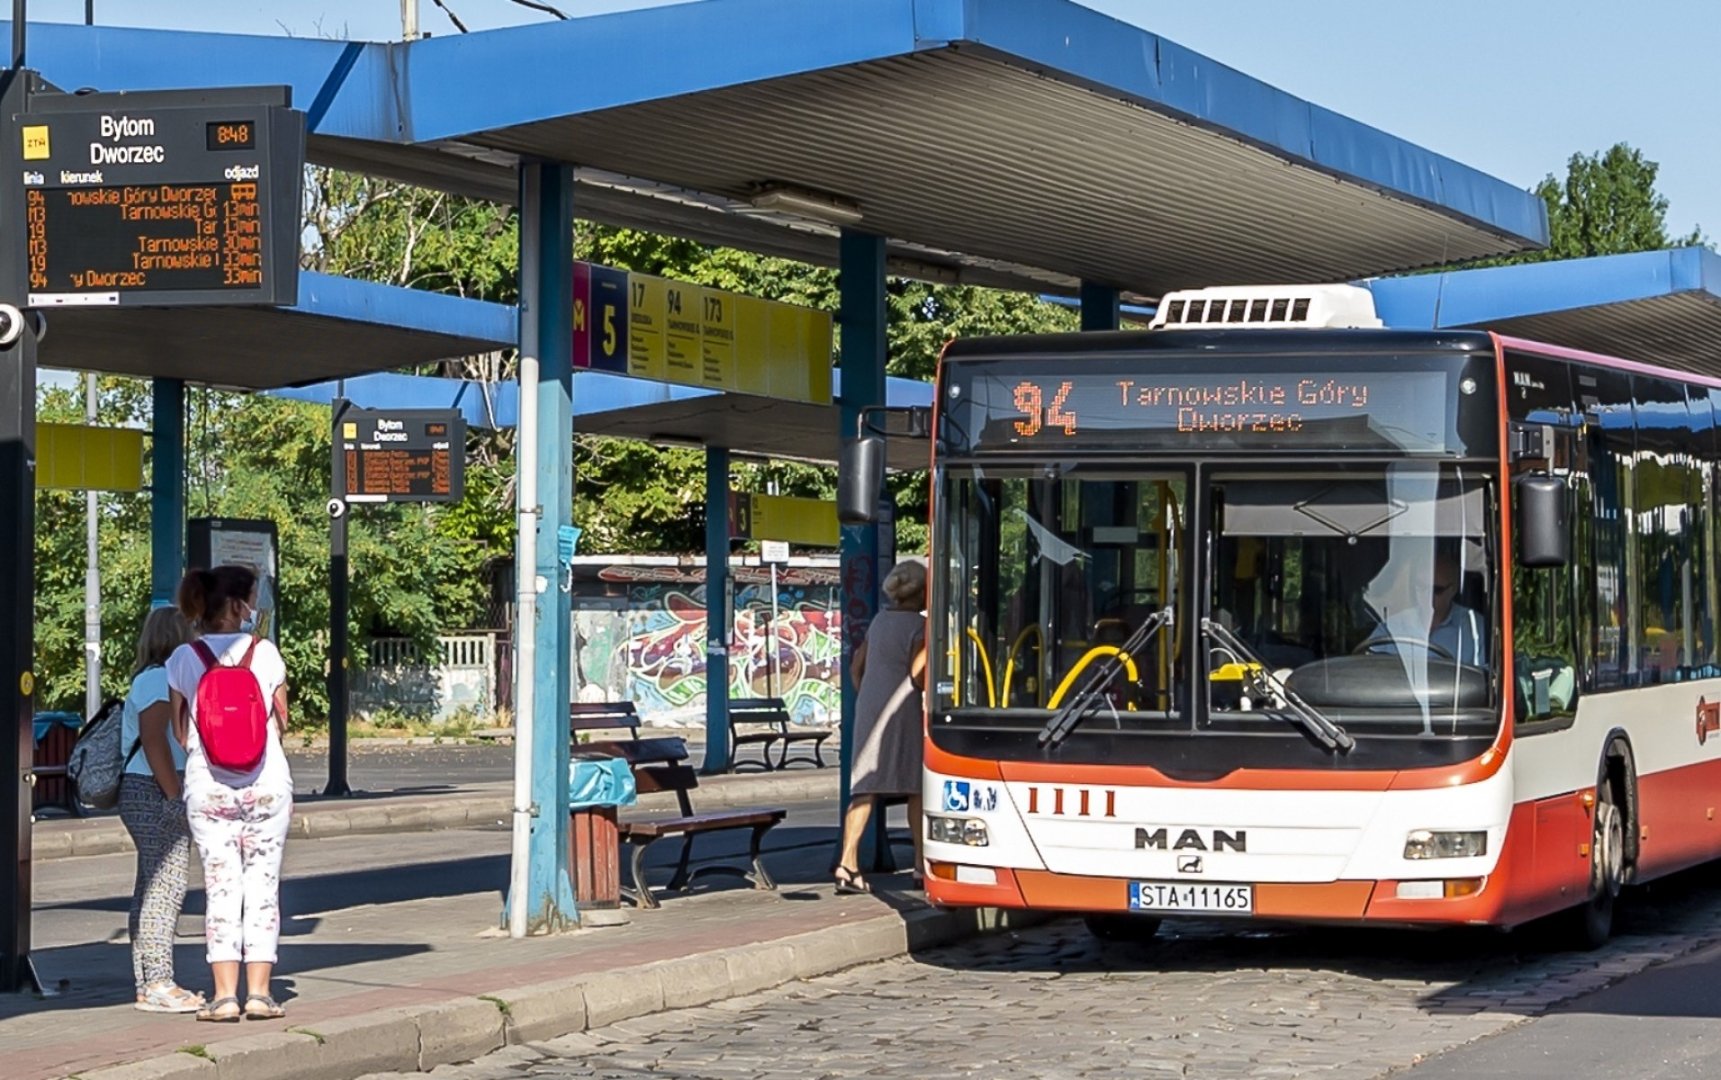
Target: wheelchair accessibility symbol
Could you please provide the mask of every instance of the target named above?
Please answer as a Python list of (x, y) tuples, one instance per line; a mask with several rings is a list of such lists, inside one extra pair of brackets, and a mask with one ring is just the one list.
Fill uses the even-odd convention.
[(997, 810), (998, 792), (995, 786), (966, 781), (948, 780), (943, 783), (943, 809), (948, 812), (988, 812)]

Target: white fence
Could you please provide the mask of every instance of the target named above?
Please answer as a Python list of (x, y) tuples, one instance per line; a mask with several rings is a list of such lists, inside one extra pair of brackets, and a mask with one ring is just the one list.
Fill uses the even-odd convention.
[(431, 663), (410, 639), (377, 639), (370, 643), (366, 668), (355, 672), (350, 685), (354, 712), (390, 711), (410, 716), (447, 720), (461, 712), (486, 717), (496, 709), (497, 635), (493, 632), (439, 636), (435, 663)]

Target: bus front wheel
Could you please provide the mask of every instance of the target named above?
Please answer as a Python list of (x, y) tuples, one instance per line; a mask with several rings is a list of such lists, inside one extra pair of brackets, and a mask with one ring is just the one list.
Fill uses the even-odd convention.
[(1593, 817), (1589, 890), (1589, 900), (1568, 915), (1572, 921), (1570, 937), (1575, 946), (1587, 950), (1602, 947), (1611, 937), (1616, 902), (1625, 880), (1625, 816), (1613, 777), (1598, 785)]
[(1160, 919), (1147, 916), (1112, 914), (1091, 914), (1084, 916), (1084, 922), (1090, 934), (1100, 941), (1108, 943), (1146, 943), (1156, 935), (1161, 923)]

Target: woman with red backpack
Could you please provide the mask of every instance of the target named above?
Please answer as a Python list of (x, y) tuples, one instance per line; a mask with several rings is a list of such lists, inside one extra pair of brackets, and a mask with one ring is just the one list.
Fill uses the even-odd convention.
[[(185, 720), (187, 746), (184, 797), (191, 833), (203, 865), (206, 899), (206, 948), (215, 986), (212, 999), (196, 1014), (199, 1020), (219, 1022), (281, 1018), (285, 1011), (270, 995), (270, 979), (277, 956), (280, 869), (292, 811), (292, 782), (281, 739), (288, 722), (286, 674), (283, 660), (271, 641), (254, 636), (256, 575), (247, 568), (229, 565), (187, 573), (178, 592), (178, 607), (202, 634), (198, 641), (179, 647), (166, 662), (172, 709)], [(240, 1006), (238, 987), (241, 963), (246, 967), (246, 1001)]]

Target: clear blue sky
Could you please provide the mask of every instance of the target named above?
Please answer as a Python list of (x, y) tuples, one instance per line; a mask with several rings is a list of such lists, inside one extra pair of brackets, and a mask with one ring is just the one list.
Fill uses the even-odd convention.
[[(1700, 223), (1710, 238), (1721, 237), (1721, 143), (1712, 114), (1717, 100), (1712, 66), (1721, 58), (1721, 16), (1711, 0), (1565, 1), (1556, 5), (1525, 0), (1448, 0), (1440, 4), (1382, 0), (1081, 0), (1090, 6), (1142, 26), (1260, 79), (1524, 187), (1563, 169), (1568, 156), (1627, 141), (1661, 164), (1660, 188), (1670, 200), (1669, 229), (1678, 234)], [(399, 0), (95, 0), (98, 23), (380, 40), (399, 36)], [(537, 21), (547, 17), (505, 0), (443, 0), (473, 29)], [(654, 5), (675, 0), (550, 0), (572, 15)], [(33, 0), (31, 17), (75, 22), (83, 18), (83, 0)], [(438, 35), (456, 31), (432, 0), (420, 0), (422, 27)], [(839, 0), (779, 0), (784, 3), (821, 3)]]

